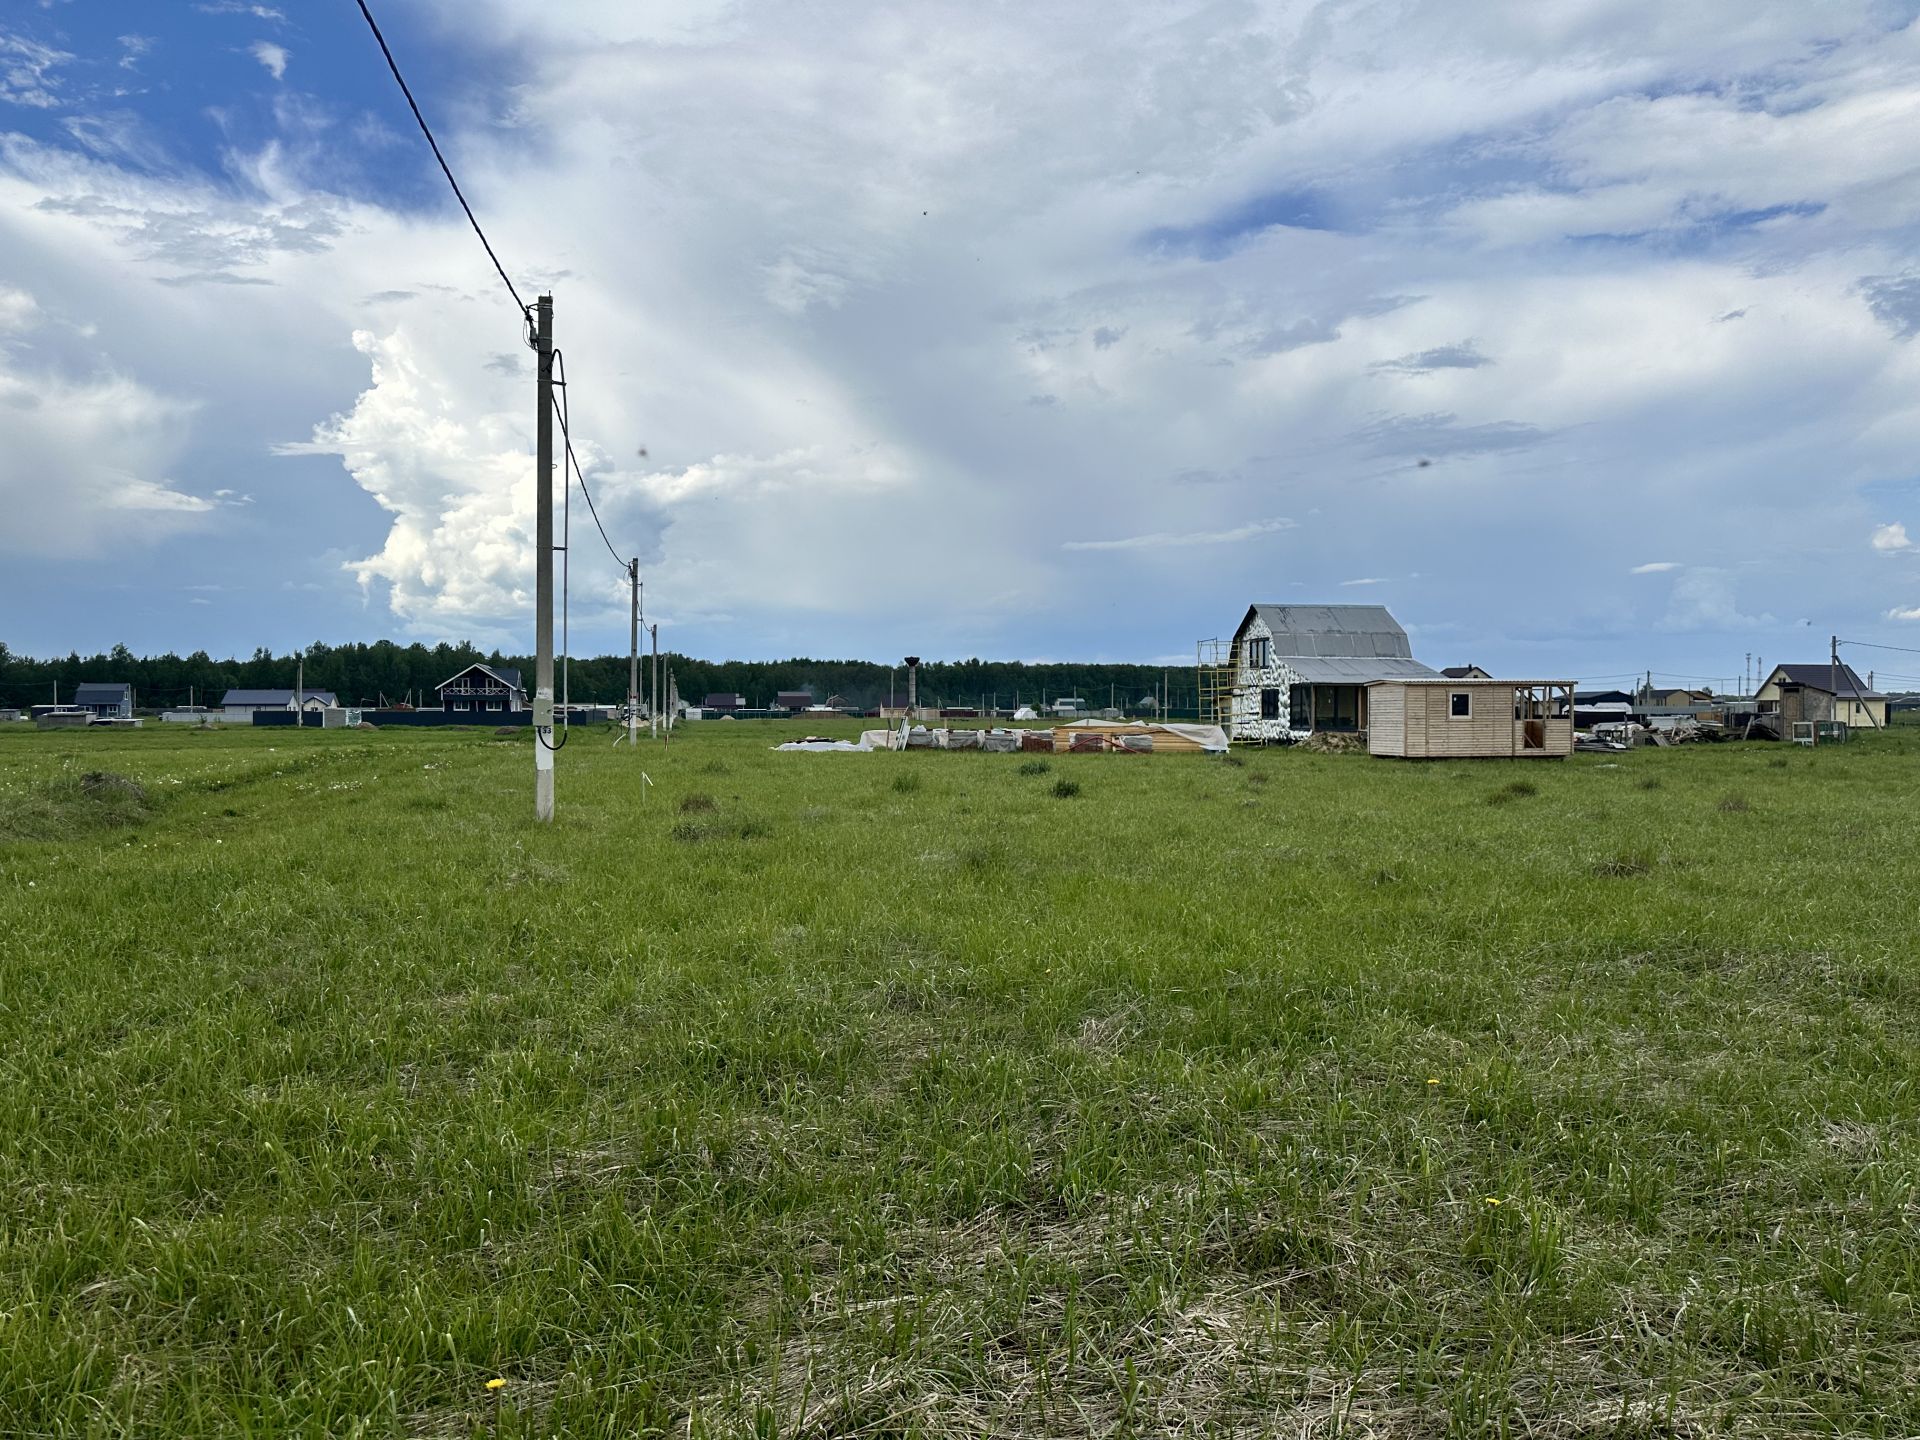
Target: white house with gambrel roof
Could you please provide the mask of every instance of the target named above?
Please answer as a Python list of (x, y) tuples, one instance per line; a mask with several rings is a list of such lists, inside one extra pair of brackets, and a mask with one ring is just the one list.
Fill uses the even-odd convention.
[(1375, 681), (1438, 678), (1438, 672), (1412, 658), (1408, 635), (1383, 605), (1253, 605), (1234, 634), (1230, 656), (1233, 678), (1228, 732), (1234, 742), (1285, 742), (1301, 740), (1316, 732), (1359, 733), (1367, 728), (1367, 686)]

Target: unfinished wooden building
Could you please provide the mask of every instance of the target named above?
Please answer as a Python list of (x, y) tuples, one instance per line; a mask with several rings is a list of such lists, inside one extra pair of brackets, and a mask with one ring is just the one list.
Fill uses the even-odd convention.
[(1434, 679), (1382, 680), (1369, 685), (1368, 749), (1372, 755), (1402, 758), (1522, 758), (1563, 757), (1573, 753), (1573, 681)]

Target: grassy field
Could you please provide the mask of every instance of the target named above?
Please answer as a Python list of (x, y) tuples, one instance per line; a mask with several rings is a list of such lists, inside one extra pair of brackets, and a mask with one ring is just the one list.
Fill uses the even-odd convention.
[(1283, 751), (1195, 757), (771, 754), (799, 725), (707, 723), (638, 756), (582, 731), (560, 757), (560, 823), (531, 824), (530, 740), (476, 732), (0, 733), (0, 1435), (636, 1435), (1906, 1436), (1920, 1431), (1920, 1054), (1918, 734), (1808, 752), (1763, 744), (1432, 767)]

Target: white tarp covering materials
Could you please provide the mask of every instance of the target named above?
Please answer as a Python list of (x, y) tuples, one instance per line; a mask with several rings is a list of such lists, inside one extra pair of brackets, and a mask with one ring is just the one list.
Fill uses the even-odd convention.
[(869, 742), (873, 734), (884, 735), (888, 732), (865, 732), (858, 743), (831, 738), (810, 736), (797, 741), (790, 741), (770, 748), (780, 751), (827, 753), (867, 753), (877, 748), (887, 748), (884, 744), (877, 746)]
[[(930, 728), (903, 721), (898, 728), (864, 730), (858, 742), (813, 736), (771, 747), (780, 751), (866, 753), (914, 748), (979, 749), (997, 753), (1020, 753), (1023, 737), (1037, 734), (1055, 739), (1055, 749), (1108, 749), (1138, 753), (1225, 753), (1229, 747), (1225, 732), (1220, 726), (1161, 722), (1121, 722), (1082, 720), (1053, 729), (1030, 731), (1003, 728), (985, 729)], [(1077, 734), (1085, 743), (1075, 748), (1070, 739)], [(1069, 743), (1057, 743), (1063, 733)]]
[(1029, 721), (1039, 719), (1038, 715), (1033, 706), (1027, 705), (1022, 705), (1015, 712), (1012, 718), (1016, 720)]
[(1197, 748), (1208, 753), (1225, 753), (1228, 748), (1227, 735), (1222, 727), (1211, 725), (1164, 722), (1134, 722), (1127, 724), (1098, 720), (1081, 720), (1062, 726), (1066, 730), (1092, 729), (1123, 738), (1128, 736), (1165, 737), (1176, 744), (1159, 744), (1156, 749)]

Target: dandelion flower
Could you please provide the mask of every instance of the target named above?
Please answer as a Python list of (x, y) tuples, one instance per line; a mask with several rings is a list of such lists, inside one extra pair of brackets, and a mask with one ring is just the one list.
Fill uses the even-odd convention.
[(1489, 1196), (1485, 1198), (1485, 1204), (1492, 1207), (1498, 1207), (1502, 1203), (1499, 1197), (1493, 1196)]
[(1430, 1078), (1425, 1082), (1429, 1086), (1437, 1086), (1442, 1082), (1437, 1078)]
[(504, 1378), (496, 1377), (486, 1381), (485, 1387), (488, 1391), (497, 1392), (506, 1386), (508, 1382)]

